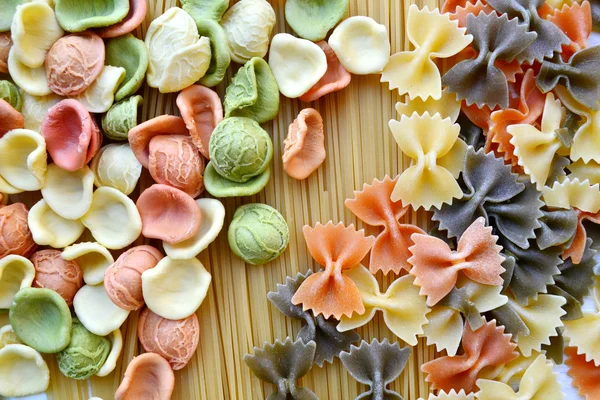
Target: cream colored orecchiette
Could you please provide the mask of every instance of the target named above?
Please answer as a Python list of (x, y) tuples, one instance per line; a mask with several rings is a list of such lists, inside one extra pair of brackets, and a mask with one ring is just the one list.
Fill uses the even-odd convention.
[(7, 345), (12, 344), (23, 344), (14, 331), (14, 330), (10, 324), (0, 327), (0, 350)]
[(97, 187), (111, 187), (116, 189), (127, 195), (131, 194), (135, 188), (142, 172), (142, 166), (135, 156), (129, 145), (130, 144), (110, 144), (101, 148), (92, 161), (90, 166), (94, 174), (94, 182)]
[(87, 166), (74, 172), (63, 170), (55, 164), (50, 164), (47, 169), (45, 185), (42, 189), (42, 196), (50, 208), (57, 214), (65, 219), (76, 220), (80, 218), (88, 212), (92, 202), (94, 174)]
[(114, 102), (114, 96), (119, 86), (124, 79), (126, 74), (125, 68), (121, 67), (114, 67), (109, 65), (105, 65), (101, 73), (92, 84), (82, 93), (75, 97), (90, 113), (103, 113), (108, 111)]
[(102, 377), (106, 376), (112, 372), (115, 368), (118, 360), (122, 351), (123, 343), (122, 335), (120, 329), (116, 329), (110, 333), (109, 338), (111, 345), (111, 349), (109, 354), (105, 362), (101, 368), (95, 375)]
[[(44, 185), (47, 168), (47, 161), (46, 144), (44, 138), (36, 132), (26, 129), (15, 129), (5, 134), (0, 140), (0, 177), (13, 187), (23, 191), (35, 191), (41, 189)], [(3, 192), (8, 193), (10, 192), (3, 189)]]
[(82, 242), (65, 248), (62, 253), (62, 258), (69, 261), (74, 260), (82, 271), (84, 281), (89, 285), (95, 285), (104, 281), (104, 273), (109, 266), (114, 263), (114, 258), (108, 250), (100, 244), (92, 242)]
[(42, 357), (37, 351), (30, 347), (22, 344), (10, 344), (0, 349), (0, 396), (12, 397), (14, 396), (18, 397), (30, 395), (43, 392), (47, 390), (49, 383), (49, 369), (46, 363)]
[(46, 96), (33, 96), (23, 92), (23, 103), (21, 111), (24, 118), (24, 128), (37, 132), (41, 132), (41, 124), (43, 119), (47, 113), (48, 109), (60, 102), (63, 98), (55, 94), (51, 94)]
[(89, 229), (95, 240), (102, 245), (110, 249), (121, 249), (133, 243), (140, 235), (142, 231), (142, 223), (140, 215), (134, 202), (128, 197), (116, 189), (108, 187), (101, 187), (94, 192), (91, 205), (89, 211), (80, 219), (85, 227)]
[(378, 23), (371, 18), (364, 16), (355, 16), (345, 20), (336, 27), (331, 36), (328, 43), (334, 51), (345, 69), (352, 73), (359, 75), (373, 74), (381, 72), (388, 62), (390, 55), (390, 43), (387, 30), (385, 26)]
[(195, 312), (201, 305), (207, 293), (211, 280), (211, 275), (206, 270), (201, 262), (196, 258), (185, 260), (175, 260), (165, 257), (153, 268), (146, 270), (142, 275), (142, 289), (144, 299), (149, 309), (163, 318), (174, 320), (186, 318)]
[(229, 52), (232, 60), (238, 63), (243, 64), (254, 57), (264, 57), (269, 49), (269, 40), (276, 21), (275, 13), (271, 5), (266, 0), (241, 0), (235, 4), (226, 12), (221, 21), (222, 26), (228, 39)]
[(53, 10), (48, 4), (39, 2), (32, 2), (23, 4), (17, 7), (11, 26), (11, 35), (13, 43), (14, 56), (27, 67), (36, 68), (43, 66), (47, 52), (57, 39), (63, 36), (64, 33), (57, 21)]
[(45, 67), (43, 65), (36, 68), (31, 68), (22, 63), (15, 54), (15, 50), (11, 48), (8, 59), (8, 67), (10, 75), (14, 81), (22, 90), (31, 95), (36, 96), (45, 96), (51, 94), (51, 91), (48, 84)]
[(6, 309), (10, 308), (14, 297), (21, 288), (31, 287), (35, 274), (35, 269), (32, 263), (26, 258), (16, 255), (8, 255), (0, 260), (0, 309)]
[(124, 310), (115, 305), (111, 300), (102, 284), (97, 285), (85, 285), (76, 293), (73, 303), (76, 316), (88, 331), (100, 336), (106, 336), (120, 327), (129, 315), (129, 311)]
[(48, 205), (46, 201), (42, 199), (31, 208), (28, 214), (28, 224), (34, 240), (38, 245), (47, 245), (56, 248), (63, 248), (68, 246), (75, 242), (82, 234), (85, 228), (79, 220), (72, 220), (66, 219), (55, 213)]
[(269, 56), (269, 64), (275, 77), (281, 93), (287, 97), (292, 98), (300, 97), (313, 87), (325, 74), (327, 70), (327, 60), (324, 51), (316, 44), (307, 40), (298, 38), (286, 33), (281, 33), (274, 36), (272, 40)]
[(201, 224), (199, 229), (195, 235), (190, 239), (174, 244), (163, 242), (163, 247), (167, 255), (173, 259), (189, 259), (194, 258), (214, 241), (223, 227), (225, 215), (225, 208), (219, 200), (206, 198), (196, 200), (196, 203), (200, 209), (202, 216)]
[(193, 84), (203, 77), (208, 69), (211, 58), (210, 40), (205, 37), (200, 38), (196, 24), (189, 14), (177, 7), (172, 7), (159, 17), (152, 21), (146, 34), (145, 40), (149, 54), (149, 65), (147, 75), (147, 81), (149, 86), (159, 89), (161, 93), (177, 92)]

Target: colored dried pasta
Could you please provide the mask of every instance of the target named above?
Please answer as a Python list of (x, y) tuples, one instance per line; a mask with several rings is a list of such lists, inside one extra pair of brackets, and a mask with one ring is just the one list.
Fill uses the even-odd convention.
[(569, 338), (569, 345), (576, 348), (577, 355), (584, 355), (585, 362), (593, 362), (596, 367), (600, 367), (600, 312), (584, 312), (582, 317), (578, 319), (570, 321), (565, 321), (565, 328), (564, 335)]
[(587, 40), (591, 33), (592, 29), (592, 16), (590, 3), (584, 0), (582, 3), (574, 2), (570, 4), (563, 3), (561, 8), (556, 8), (553, 13), (546, 18), (555, 25), (570, 39), (570, 43), (562, 46), (562, 51), (561, 56), (565, 61), (576, 52), (581, 49), (587, 47)]
[(287, 276), (285, 284), (277, 284), (277, 290), (274, 292), (269, 292), (267, 296), (273, 305), (286, 316), (295, 319), (304, 320), (306, 323), (297, 334), (297, 338), (306, 343), (313, 341), (316, 345), (314, 361), (319, 367), (323, 366), (325, 361), (332, 363), (335, 357), (339, 357), (340, 352), (350, 350), (351, 343), (360, 341), (360, 336), (354, 331), (338, 332), (336, 325), (337, 321), (324, 319), (322, 315), (315, 317), (311, 311), (304, 311), (300, 305), (293, 305), (292, 298), (305, 279), (312, 274), (311, 269), (304, 274), (299, 273), (293, 278)]
[(573, 378), (573, 385), (577, 388), (580, 395), (584, 396), (586, 400), (594, 400), (600, 397), (600, 385), (597, 384), (600, 379), (600, 367), (596, 366), (593, 362), (586, 361), (584, 355), (578, 355), (577, 350), (573, 347), (568, 347), (565, 351), (568, 357), (566, 363), (568, 367), (568, 373), (571, 378)]
[(403, 102), (397, 102), (395, 106), (396, 111), (400, 116), (404, 115), (409, 116), (416, 112), (417, 114), (422, 115), (427, 112), (431, 115), (439, 114), (443, 119), (450, 118), (451, 122), (453, 123), (457, 122), (461, 108), (461, 102), (456, 99), (456, 95), (444, 89), (439, 99), (435, 99), (430, 97), (424, 100), (419, 97), (411, 100), (409, 99)]
[(370, 255), (369, 269), (373, 274), (381, 270), (386, 274), (390, 272), (398, 275), (402, 269), (408, 270), (412, 267), (407, 260), (411, 256), (409, 248), (413, 243), (410, 236), (414, 233), (426, 233), (416, 225), (402, 224), (398, 221), (408, 212), (408, 207), (403, 207), (400, 201), (395, 202), (390, 199), (398, 178), (392, 180), (387, 176), (381, 181), (375, 179), (371, 185), (365, 184), (362, 191), (354, 191), (355, 198), (346, 200), (345, 205), (361, 220), (370, 225), (382, 227), (382, 231), (377, 237)]
[(547, 206), (567, 209), (571, 207), (576, 208), (582, 211), (593, 213), (600, 211), (600, 185), (596, 184), (592, 185), (589, 180), (580, 181), (579, 178), (568, 178), (560, 182), (555, 182), (552, 187), (544, 187), (543, 192), (543, 197)]
[(397, 89), (401, 95), (407, 93), (411, 99), (419, 97), (425, 100), (429, 97), (439, 99), (442, 94), (442, 81), (439, 70), (433, 60), (434, 58), (438, 59), (448, 58), (458, 53), (471, 43), (474, 37), (466, 34), (466, 29), (458, 27), (458, 21), (452, 21), (448, 15), (440, 13), (437, 9), (429, 10), (428, 6), (420, 10), (416, 5), (411, 5), (408, 11), (407, 26), (406, 30), (408, 38), (416, 49), (411, 51), (403, 51), (392, 55), (382, 73), (381, 81), (390, 83), (390, 89)]
[[(463, 389), (457, 392), (454, 390), (449, 391), (448, 393), (440, 389), (436, 395), (431, 392), (426, 400), (471, 400), (475, 400), (475, 394), (471, 393), (467, 394)], [(424, 400), (426, 399), (418, 399), (420, 400)]]
[(573, 209), (576, 216), (576, 230), (572, 241), (569, 247), (562, 254), (563, 259), (571, 258), (574, 264), (579, 264), (583, 257), (585, 250), (588, 237), (588, 228), (590, 228), (589, 224), (593, 224), (597, 225), (600, 224), (600, 213), (589, 213), (581, 211), (577, 209)]
[[(536, 232), (536, 241), (540, 249), (544, 250), (550, 247), (559, 246), (566, 249), (572, 247), (577, 227), (577, 213), (572, 209), (542, 209), (543, 216), (539, 219), (540, 227)], [(565, 255), (563, 252), (563, 259), (565, 259)]]

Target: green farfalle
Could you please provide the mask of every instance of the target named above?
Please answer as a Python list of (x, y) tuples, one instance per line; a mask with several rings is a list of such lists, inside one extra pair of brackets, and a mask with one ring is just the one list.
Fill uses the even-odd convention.
[(126, 69), (126, 74), (115, 95), (115, 101), (119, 101), (129, 96), (137, 91), (143, 83), (148, 66), (149, 61), (147, 48), (145, 44), (142, 40), (136, 38), (131, 34), (127, 34), (122, 36), (108, 40), (106, 43), (106, 57), (105, 64), (117, 67), (122, 67)]
[(267, 184), (270, 179), (271, 173), (271, 168), (269, 167), (261, 174), (243, 183), (239, 183), (228, 180), (217, 173), (213, 166), (212, 161), (207, 164), (204, 174), (204, 184), (207, 191), (214, 197), (240, 197), (253, 195), (261, 191)]
[(241, 68), (238, 71), (227, 88), (224, 103), (226, 117), (235, 116), (240, 116), (250, 118), (260, 123), (264, 123), (273, 119), (277, 116), (279, 109), (279, 89), (274, 76), (269, 66), (265, 60), (258, 57), (254, 57)]
[(129, 11), (129, 0), (55, 0), (55, 11), (57, 20), (63, 29), (70, 32), (80, 32), (90, 28), (106, 27), (118, 23), (126, 17)]
[(287, 22), (294, 31), (302, 38), (316, 42), (324, 39), (329, 31), (342, 19), (348, 10), (349, 0), (287, 0), (285, 4), (285, 17)]
[(229, 6), (229, 0), (181, 0), (181, 6), (194, 20), (198, 21), (202, 19), (209, 19), (218, 22), (222, 19), (221, 18)]
[(74, 319), (71, 331), (71, 340), (68, 346), (63, 350), (57, 354), (57, 360), (60, 371), (66, 376), (73, 379), (81, 380), (86, 379), (96, 374), (103, 365), (107, 358), (111, 347), (110, 342), (107, 338), (96, 335), (90, 332), (76, 319)]
[(15, 14), (17, 6), (21, 4), (23, 0), (2, 0), (0, 3), (0, 32), (5, 32), (10, 30), (14, 14)]
[(71, 337), (72, 317), (66, 301), (55, 291), (43, 288), (24, 288), (17, 293), (10, 308), (9, 317), (10, 323), (20, 340), (27, 345), (42, 353), (56, 353), (62, 350), (69, 344)]
[(102, 118), (102, 129), (106, 137), (119, 141), (128, 140), (128, 131), (137, 125), (138, 117), (138, 110), (143, 102), (142, 96), (136, 95), (137, 96), (132, 96), (114, 104)]
[(209, 67), (205, 75), (200, 79), (199, 83), (207, 87), (213, 87), (219, 84), (223, 79), (230, 64), (231, 60), (227, 45), (227, 39), (224, 30), (218, 23), (213, 20), (207, 19), (195, 19), (198, 30), (200, 36), (208, 37), (210, 41), (211, 53), (211, 59)]
[(21, 111), (22, 105), (22, 97), (17, 86), (9, 81), (5, 80), (0, 80), (0, 99), (2, 99), (9, 103), (10, 105), (18, 111)]

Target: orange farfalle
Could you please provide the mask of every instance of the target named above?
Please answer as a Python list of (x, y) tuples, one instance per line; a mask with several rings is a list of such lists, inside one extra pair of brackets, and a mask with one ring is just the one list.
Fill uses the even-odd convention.
[(308, 249), (312, 256), (320, 265), (325, 266), (325, 270), (310, 275), (301, 285), (292, 298), (292, 303), (296, 305), (302, 303), (304, 310), (312, 310), (315, 316), (323, 314), (324, 318), (328, 318), (333, 315), (338, 321), (343, 314), (351, 317), (354, 312), (362, 314), (365, 310), (360, 293), (355, 283), (350, 278), (343, 275), (341, 271), (354, 267), (365, 257), (375, 242), (375, 238), (371, 236), (365, 238), (363, 230), (356, 231), (353, 225), (346, 227), (341, 223), (334, 225), (331, 221), (325, 225), (319, 223), (313, 228), (304, 225), (303, 231)]
[(441, 12), (444, 13), (455, 13), (457, 8), (460, 7), (464, 8), (469, 3), (473, 3), (476, 1), (474, 0), (447, 0), (443, 3)]
[(590, 35), (592, 30), (592, 16), (590, 3), (587, 0), (580, 4), (575, 2), (571, 5), (564, 4), (561, 9), (555, 9), (553, 15), (549, 15), (547, 19), (553, 23), (570, 38), (571, 43), (567, 45), (563, 45), (561, 56), (564, 61), (568, 61), (573, 54), (587, 46), (587, 39)]
[(587, 362), (585, 354), (578, 355), (576, 347), (566, 347), (565, 352), (568, 358), (565, 362), (568, 367), (568, 374), (573, 380), (573, 384), (578, 390), (579, 394), (587, 400), (596, 400), (600, 399), (600, 367), (595, 366), (594, 360)]
[(582, 223), (587, 220), (595, 224), (600, 224), (600, 212), (596, 213), (585, 212), (575, 208), (574, 209), (577, 214), (578, 222), (576, 232), (574, 238), (570, 247), (563, 251), (562, 257), (565, 261), (569, 256), (574, 264), (579, 264), (582, 260), (586, 245), (587, 237), (586, 227)]
[(6, 101), (0, 98), (0, 138), (9, 131), (14, 129), (23, 128), (24, 126), (24, 118), (22, 114), (14, 108)]
[(311, 174), (322, 164), (326, 157), (324, 141), (324, 134), (323, 121), (321, 116), (316, 109), (308, 108), (301, 111), (289, 128), (288, 135), (284, 141), (283, 168), (290, 177), (301, 180), (306, 178)]
[(459, 5), (456, 7), (454, 12), (449, 15), (450, 19), (457, 20), (460, 27), (466, 27), (466, 20), (468, 15), (472, 14), (476, 16), (483, 12), (487, 15), (495, 11), (491, 6), (489, 6), (485, 0), (477, 0), (476, 3), (467, 2), (464, 6)]
[(505, 258), (500, 253), (502, 247), (496, 244), (498, 237), (492, 234), (492, 227), (486, 227), (484, 217), (479, 217), (465, 231), (458, 242), (457, 251), (452, 251), (446, 242), (438, 238), (424, 234), (413, 234), (411, 238), (415, 244), (409, 248), (413, 256), (408, 260), (413, 266), (410, 273), (416, 277), (414, 283), (421, 286), (420, 294), (427, 296), (427, 306), (433, 306), (450, 293), (457, 281), (460, 272), (475, 282), (488, 285), (503, 285), (501, 274), (506, 270), (501, 265)]
[(461, 106), (461, 110), (467, 117), (471, 122), (483, 130), (483, 132), (486, 136), (488, 134), (491, 114), (493, 111), (486, 105), (479, 109), (475, 103), (471, 105), (467, 106), (465, 102), (463, 101)]
[(522, 81), (519, 92), (520, 96), (517, 108), (509, 108), (492, 112), (489, 130), (486, 140), (486, 152), (493, 148), (492, 143), (497, 144), (497, 151), (503, 155), (506, 161), (510, 162), (513, 167), (518, 165), (518, 158), (514, 153), (514, 146), (509, 142), (512, 137), (507, 131), (508, 125), (521, 124), (534, 124), (542, 113), (545, 101), (545, 96), (537, 87), (533, 69), (528, 69), (525, 74)]
[(377, 237), (370, 256), (370, 271), (374, 274), (381, 270), (385, 275), (391, 271), (395, 274), (399, 274), (402, 269), (410, 270), (411, 266), (407, 261), (411, 254), (408, 248), (414, 244), (411, 238), (412, 233), (426, 234), (421, 228), (413, 225), (398, 223), (409, 207), (403, 207), (401, 201), (393, 202), (390, 198), (398, 178), (393, 180), (387, 175), (382, 182), (375, 179), (372, 185), (365, 184), (362, 191), (355, 191), (355, 199), (346, 199), (345, 204), (359, 219), (372, 226), (381, 226), (383, 230)]
[(324, 76), (307, 92), (299, 98), (304, 102), (308, 102), (315, 101), (325, 95), (342, 89), (349, 85), (351, 79), (351, 75), (343, 66), (333, 50), (326, 41), (322, 41), (315, 43), (325, 52), (327, 63), (327, 70)]
[(515, 349), (517, 345), (510, 341), (511, 335), (504, 333), (504, 326), (496, 326), (496, 321), (492, 320), (473, 332), (468, 322), (465, 323), (462, 339), (464, 354), (456, 356), (444, 356), (433, 360), (421, 366), (422, 371), (428, 374), (426, 381), (431, 382), (433, 389), (439, 389), (448, 392), (452, 390), (459, 391), (464, 389), (468, 393), (476, 391), (476, 381), (481, 371), (487, 367), (499, 367), (517, 358), (519, 354)]

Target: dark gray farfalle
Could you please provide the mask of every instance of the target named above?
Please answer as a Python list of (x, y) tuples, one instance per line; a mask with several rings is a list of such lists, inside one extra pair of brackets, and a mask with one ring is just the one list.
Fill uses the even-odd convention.
[(452, 204), (444, 204), (439, 210), (435, 210), (432, 220), (439, 221), (439, 230), (446, 230), (451, 238), (460, 237), (473, 221), (482, 216), (486, 219), (486, 223), (493, 226), (504, 236), (513, 242), (524, 248), (529, 246), (528, 240), (535, 237), (534, 230), (540, 226), (538, 220), (542, 215), (540, 209), (544, 204), (540, 199), (540, 194), (530, 182), (525, 179), (520, 180), (517, 174), (512, 173), (510, 166), (505, 165), (503, 159), (496, 158), (493, 153), (486, 153), (481, 149), (475, 153), (473, 148), (469, 147), (466, 154), (464, 166), (461, 175), (460, 183), (464, 194), (462, 198), (453, 200)]
[(553, 158), (550, 171), (546, 182), (546, 186), (552, 187), (555, 182), (559, 182), (561, 179), (567, 175), (565, 168), (572, 163), (568, 157), (564, 157), (557, 154), (555, 154)]
[(466, 287), (460, 288), (454, 287), (451, 292), (438, 303), (440, 305), (449, 307), (461, 313), (468, 322), (474, 332), (475, 331), (485, 324), (485, 322), (475, 304), (470, 297)]
[(460, 127), (460, 131), (459, 136), (467, 145), (472, 146), (475, 150), (479, 150), (481, 148), (485, 145), (486, 138), (483, 133), (483, 129), (474, 124), (465, 114), (461, 112), (456, 122)]
[(561, 274), (554, 277), (555, 284), (548, 288), (548, 292), (552, 294), (563, 296), (568, 302), (562, 307), (567, 313), (561, 318), (564, 320), (572, 320), (582, 317), (582, 312), (581, 307), (585, 296), (589, 294), (590, 289), (594, 282), (593, 277), (595, 268), (598, 264), (594, 257), (597, 252), (591, 248), (592, 240), (589, 238), (586, 242), (586, 247), (582, 259), (579, 264), (573, 264), (571, 257), (558, 266)]
[(516, 245), (505, 237), (501, 236), (498, 241), (499, 245), (503, 246), (503, 256), (514, 258), (514, 266), (511, 266), (512, 274), (507, 270), (502, 276), (508, 284), (508, 290), (511, 291), (518, 302), (524, 305), (528, 303), (528, 298), (537, 296), (538, 293), (546, 293), (548, 285), (554, 284), (554, 277), (560, 273), (558, 266), (562, 261), (560, 257), (562, 250), (558, 247), (551, 247), (541, 251), (536, 242), (532, 240), (528, 248), (524, 249)]
[[(560, 128), (555, 131), (564, 148), (570, 148), (573, 142), (574, 137), (581, 126), (585, 121), (583, 117), (568, 110), (567, 109), (565, 118), (561, 128)], [(547, 181), (546, 186), (551, 186)]]
[(590, 0), (592, 19), (593, 30), (598, 32), (599, 30), (600, 32), (600, 1), (598, 0)]
[(318, 400), (317, 396), (310, 390), (297, 385), (297, 381), (305, 375), (312, 368), (316, 347), (315, 342), (304, 343), (300, 338), (294, 341), (288, 336), (285, 341), (276, 340), (274, 344), (267, 343), (261, 348), (254, 347), (254, 355), (247, 354), (242, 358), (248, 366), (259, 379), (273, 384), (277, 387), (277, 391), (268, 396), (266, 400)]
[(577, 228), (577, 213), (572, 209), (557, 209), (549, 210), (543, 207), (542, 211), (543, 215), (539, 220), (541, 226), (537, 232), (536, 240), (539, 247), (542, 250), (555, 246), (561, 246), (561, 248), (568, 248), (572, 242)]
[(544, 93), (551, 91), (559, 84), (565, 86), (574, 99), (585, 106), (594, 110), (600, 109), (600, 67), (600, 46), (594, 46), (580, 50), (573, 55), (568, 62), (564, 62), (560, 57), (556, 57), (552, 60), (545, 60), (536, 79), (536, 83), (539, 89)]
[(495, 13), (486, 14), (481, 12), (477, 17), (470, 13), (467, 17), (467, 32), (473, 36), (472, 46), (478, 53), (476, 58), (462, 61), (451, 68), (442, 78), (443, 85), (448, 87), (450, 91), (456, 93), (459, 100), (465, 99), (468, 106), (474, 103), (480, 108), (487, 104), (492, 109), (497, 105), (508, 109), (509, 101), (508, 83), (505, 74), (493, 64), (498, 60), (511, 61), (531, 45), (538, 35), (534, 32), (529, 32), (526, 24), (520, 24), (517, 18), (510, 19), (505, 15), (499, 16)]
[(560, 327), (556, 329), (557, 335), (549, 337), (550, 343), (549, 345), (542, 344), (542, 350), (548, 359), (552, 359), (556, 364), (562, 364), (563, 362), (565, 344), (563, 334), (564, 328)]
[(529, 33), (534, 32), (538, 35), (533, 42), (522, 52), (516, 56), (519, 63), (525, 62), (532, 64), (534, 60), (541, 62), (544, 58), (551, 58), (554, 54), (562, 52), (562, 45), (566, 45), (570, 43), (570, 39), (555, 25), (551, 22), (540, 17), (537, 10), (545, 4), (545, 0), (489, 0), (488, 4), (501, 13), (507, 14), (509, 18), (518, 18), (519, 22), (525, 24)]
[(486, 313), (487, 319), (490, 320), (495, 319), (498, 325), (501, 325), (505, 327), (505, 332), (513, 335), (514, 336), (526, 336), (530, 335), (530, 331), (526, 324), (521, 317), (511, 306), (507, 304)]
[(401, 348), (397, 342), (392, 344), (385, 338), (381, 343), (377, 339), (373, 339), (370, 344), (363, 340), (358, 348), (353, 345), (349, 352), (345, 352), (341, 353), (340, 357), (344, 366), (353, 378), (359, 382), (369, 386), (369, 390), (356, 398), (356, 400), (402, 400), (403, 398), (397, 392), (387, 389), (387, 385), (394, 381), (401, 374), (407, 363), (411, 353), (410, 347)]
[(277, 284), (277, 291), (267, 293), (268, 299), (285, 315), (291, 318), (304, 320), (306, 323), (298, 333), (297, 338), (302, 339), (306, 343), (313, 341), (316, 343), (316, 350), (314, 362), (322, 368), (325, 361), (331, 363), (335, 357), (339, 355), (342, 351), (348, 350), (353, 342), (357, 342), (362, 338), (354, 331), (338, 332), (336, 328), (338, 321), (332, 319), (327, 321), (321, 314), (316, 319), (311, 311), (303, 311), (302, 305), (294, 305), (291, 300), (298, 288), (307, 277), (313, 273), (310, 269), (304, 274), (298, 273), (295, 278), (287, 277), (285, 284)]

